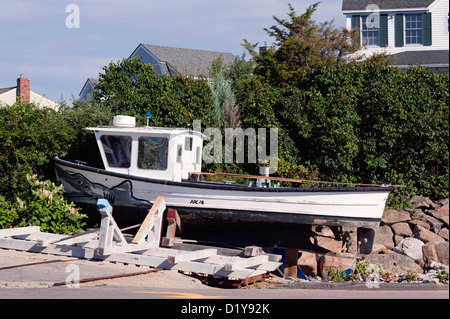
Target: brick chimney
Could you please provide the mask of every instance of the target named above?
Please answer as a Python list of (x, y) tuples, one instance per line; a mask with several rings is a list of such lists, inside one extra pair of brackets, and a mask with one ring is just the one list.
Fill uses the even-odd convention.
[(21, 73), (20, 78), (17, 79), (17, 86), (16, 93), (18, 100), (20, 103), (25, 102), (30, 102), (30, 79), (26, 78), (25, 79)]

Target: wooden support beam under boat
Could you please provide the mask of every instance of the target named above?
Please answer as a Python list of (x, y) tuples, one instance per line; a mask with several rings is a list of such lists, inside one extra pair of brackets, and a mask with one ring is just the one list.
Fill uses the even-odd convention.
[(159, 196), (155, 201), (152, 207), (149, 211), (147, 215), (135, 236), (132, 241), (133, 244), (140, 244), (145, 242), (145, 241), (155, 247), (159, 246), (159, 243), (161, 232), (162, 216), (166, 207), (164, 197)]
[(297, 277), (298, 254), (298, 249), (286, 248), (285, 255), (284, 276), (285, 277)]

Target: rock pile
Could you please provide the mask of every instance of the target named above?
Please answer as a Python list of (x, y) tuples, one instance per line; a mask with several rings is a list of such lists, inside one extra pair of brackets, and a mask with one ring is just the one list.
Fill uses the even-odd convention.
[[(416, 196), (412, 201), (412, 208), (401, 211), (386, 208), (379, 227), (375, 231), (373, 250), (371, 254), (359, 257), (370, 260), (374, 264), (379, 266), (386, 271), (392, 274), (399, 280), (403, 274), (413, 272), (417, 275), (417, 279), (423, 281), (439, 282), (437, 275), (439, 271), (449, 272), (449, 199), (433, 201), (426, 197)], [(333, 269), (344, 270), (349, 268), (354, 269), (358, 260), (355, 256), (357, 248), (356, 229), (343, 229), (343, 235), (337, 239), (329, 228), (321, 227), (315, 230), (314, 243), (337, 254), (328, 254), (322, 255), (314, 253), (301, 252), (298, 264), (306, 276), (320, 276), (326, 278)]]

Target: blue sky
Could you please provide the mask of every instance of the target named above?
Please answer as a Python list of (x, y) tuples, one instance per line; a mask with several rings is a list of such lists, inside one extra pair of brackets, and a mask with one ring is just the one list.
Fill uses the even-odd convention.
[[(292, 4), (300, 14), (316, 0), (157, 0), (69, 0), (0, 0), (0, 88), (14, 86), (19, 75), (23, 74), (31, 80), (31, 89), (56, 101), (62, 98), (71, 105), (73, 95), (77, 98), (80, 91), (87, 78), (96, 77), (109, 62), (127, 58), (140, 43), (226, 52), (241, 55), (245, 51), (241, 44), (245, 38), (251, 43), (271, 41), (264, 30), (276, 23), (272, 17), (287, 18), (288, 3)], [(334, 20), (336, 26), (344, 26), (344, 16), (341, 11), (342, 0), (323, 0), (313, 19), (319, 22)], [(65, 12), (69, 4), (75, 4), (79, 9), (79, 28), (67, 28), (66, 21), (73, 11)]]

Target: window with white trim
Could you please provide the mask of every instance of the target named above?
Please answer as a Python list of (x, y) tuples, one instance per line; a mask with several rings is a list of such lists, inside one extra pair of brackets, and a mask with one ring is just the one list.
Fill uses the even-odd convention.
[(405, 43), (408, 44), (423, 44), (423, 33), (424, 29), (423, 18), (423, 14), (405, 14)]
[(369, 16), (361, 16), (361, 21), (362, 25), (361, 28), (362, 44), (364, 45), (375, 46), (379, 46), (380, 44), (380, 34), (379, 23), (369, 22), (368, 19)]

